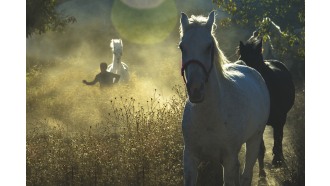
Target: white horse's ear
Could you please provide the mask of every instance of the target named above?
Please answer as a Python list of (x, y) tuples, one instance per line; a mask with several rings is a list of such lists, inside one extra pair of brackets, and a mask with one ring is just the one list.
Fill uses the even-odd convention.
[(189, 26), (189, 21), (187, 15), (183, 12), (181, 12), (181, 19), (180, 20), (182, 29), (184, 30), (184, 29), (188, 24)]
[(111, 39), (110, 46), (112, 49), (113, 47), (113, 39)]
[(215, 20), (215, 11), (211, 11), (208, 17), (208, 19), (206, 25), (207, 27), (212, 28), (213, 25)]

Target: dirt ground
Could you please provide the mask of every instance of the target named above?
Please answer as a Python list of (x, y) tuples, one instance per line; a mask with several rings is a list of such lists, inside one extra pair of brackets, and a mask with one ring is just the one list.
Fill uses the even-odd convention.
[(265, 164), (265, 170), (267, 175), (265, 179), (259, 179), (259, 168), (258, 163), (255, 164), (252, 185), (265, 186), (283, 186), (294, 185), (292, 182), (293, 170), (294, 170), (290, 162), (294, 162), (294, 158), (296, 158), (291, 155), (293, 154), (291, 138), (293, 137), (289, 131), (290, 125), (286, 124), (284, 128), (283, 149), (284, 156), (286, 160), (286, 164), (279, 168), (275, 167), (271, 164), (273, 157), (272, 153), (273, 143), (273, 130), (271, 126), (267, 126), (264, 132), (264, 137), (266, 149), (265, 158), (264, 160)]
[(270, 126), (266, 126), (264, 133), (264, 138), (266, 149), (265, 157), (264, 161), (265, 165), (265, 170), (267, 175), (265, 179), (259, 179), (259, 170), (258, 163), (255, 164), (254, 171), (253, 180), (252, 185), (266, 186), (300, 186), (305, 185), (305, 118), (305, 105), (304, 100), (305, 96), (304, 87), (304, 83), (296, 84), (296, 94), (295, 103), (292, 109), (289, 111), (283, 133), (283, 152), (285, 160), (284, 164), (280, 167), (275, 167), (271, 164), (273, 157), (272, 153), (273, 143), (273, 128)]

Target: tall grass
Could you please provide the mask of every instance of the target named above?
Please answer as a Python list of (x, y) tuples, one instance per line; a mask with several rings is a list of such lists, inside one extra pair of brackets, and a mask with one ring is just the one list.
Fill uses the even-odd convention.
[[(110, 89), (101, 90), (96, 86), (87, 86), (82, 84), (81, 79), (91, 80), (98, 71), (97, 66), (92, 73), (79, 64), (80, 59), (71, 59), (60, 61), (41, 62), (36, 59), (29, 58), (29, 64), (27, 68), (27, 111), (26, 166), (27, 170), (26, 181), (27, 185), (183, 185), (183, 167), (182, 158), (183, 144), (181, 128), (182, 113), (186, 97), (186, 93), (184, 87), (177, 85), (168, 90), (159, 90), (156, 83), (147, 79), (139, 79), (132, 71), (131, 82), (127, 84), (118, 84)], [(288, 151), (284, 152), (287, 159), (288, 171), (270, 170), (268, 175), (277, 177), (280, 183), (285, 183), (289, 185), (301, 185), (304, 181), (304, 91), (298, 90), (295, 106), (289, 114), (287, 127), (289, 131)], [(168, 64), (164, 62), (166, 71), (159, 72), (160, 76), (168, 76)], [(171, 83), (176, 84), (181, 81), (181, 77), (174, 77), (179, 81)], [(165, 78), (159, 77), (160, 82)], [(289, 174), (280, 176), (285, 173)]]
[(51, 185), (56, 184), (81, 185), (179, 185), (182, 181), (182, 145), (180, 120), (183, 100), (177, 96), (173, 96), (172, 99), (160, 104), (157, 97), (149, 100), (146, 107), (141, 106), (135, 102), (134, 98), (128, 98), (120, 97), (110, 101), (110, 107), (108, 115), (104, 121), (95, 126), (90, 126), (89, 129), (76, 133), (72, 133), (55, 121), (45, 120), (40, 121), (31, 125), (27, 135), (27, 181), (28, 185)]
[(83, 72), (72, 71), (74, 66), (70, 67), (70, 64), (66, 64), (67, 68), (59, 70), (51, 66), (43, 64), (31, 65), (27, 71), (27, 142), (26, 147), (27, 185), (178, 185), (182, 184), (182, 149), (181, 120), (183, 104), (186, 98), (182, 86), (173, 86), (173, 95), (165, 97), (155, 89), (144, 94), (140, 93), (151, 87), (137, 80), (133, 73), (131, 83), (124, 85), (117, 85), (109, 89), (102, 90), (97, 87), (89, 87), (82, 84), (80, 78), (84, 76)]

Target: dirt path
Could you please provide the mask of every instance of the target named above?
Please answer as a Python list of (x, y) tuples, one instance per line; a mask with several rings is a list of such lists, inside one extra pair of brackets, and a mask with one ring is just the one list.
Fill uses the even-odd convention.
[[(252, 185), (265, 186), (276, 186), (291, 185), (291, 181), (290, 180), (291, 178), (290, 165), (285, 165), (281, 168), (277, 168), (273, 167), (271, 163), (273, 158), (272, 152), (273, 144), (273, 130), (271, 126), (267, 126), (264, 133), (264, 139), (266, 148), (265, 159), (264, 158), (265, 166), (265, 170), (267, 175), (265, 179), (259, 179), (259, 168), (258, 163), (255, 164)], [(287, 124), (284, 128), (283, 151), (287, 162), (291, 160), (292, 156), (291, 157), (292, 152), (290, 140), (291, 135), (290, 134)]]
[[(259, 166), (256, 162), (254, 169), (254, 173), (252, 182), (251, 186), (287, 186), (300, 185), (292, 182), (292, 180), (296, 181), (294, 177), (294, 171), (298, 170), (296, 166), (300, 164), (297, 160), (297, 156), (294, 151), (295, 147), (292, 145), (294, 144), (292, 139), (294, 135), (293, 129), (291, 129), (295, 127), (286, 124), (284, 128), (283, 151), (285, 159), (286, 164), (281, 167), (277, 168), (273, 167), (271, 163), (273, 158), (272, 152), (273, 144), (273, 130), (271, 126), (267, 126), (264, 133), (264, 138), (266, 149), (265, 157), (264, 161), (265, 165), (265, 170), (267, 175), (266, 178), (259, 179)], [(210, 186), (221, 185), (222, 179), (217, 175), (222, 174), (221, 170), (211, 165), (202, 167), (199, 172), (200, 176), (200, 179), (198, 179), (198, 186)], [(243, 144), (239, 157), (241, 164), (241, 172), (244, 165), (245, 150), (245, 146)]]

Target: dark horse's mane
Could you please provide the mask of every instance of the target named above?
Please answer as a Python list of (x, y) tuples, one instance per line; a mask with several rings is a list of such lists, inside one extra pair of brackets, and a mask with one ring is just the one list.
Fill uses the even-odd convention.
[[(255, 49), (260, 42), (262, 42), (262, 38), (258, 36), (253, 36), (247, 40), (245, 46), (252, 49)], [(240, 56), (241, 52), (240, 50), (240, 46), (237, 46), (236, 49), (236, 55), (239, 56)]]

